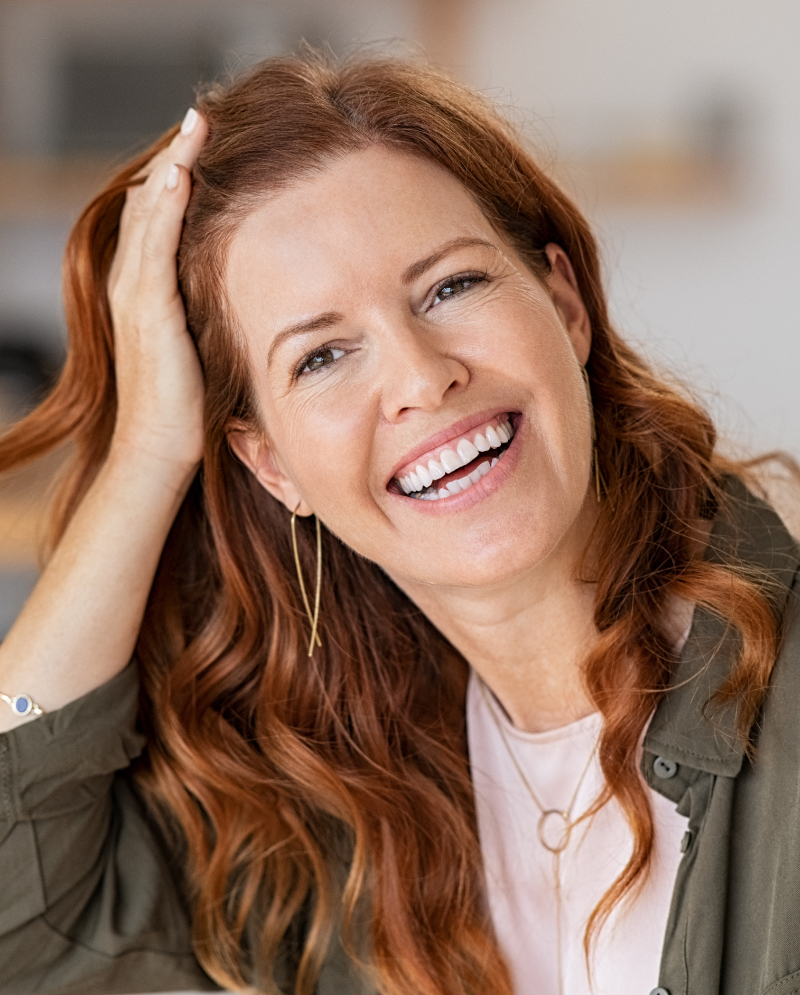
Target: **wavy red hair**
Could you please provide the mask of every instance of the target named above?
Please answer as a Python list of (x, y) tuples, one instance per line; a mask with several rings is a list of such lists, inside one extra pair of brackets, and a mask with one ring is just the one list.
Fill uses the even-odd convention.
[[(511, 995), (511, 982), (488, 920), (467, 755), (464, 706), (467, 665), (382, 571), (325, 532), (321, 650), (306, 658), (307, 630), (292, 557), (288, 514), (234, 457), (225, 437), (232, 418), (258, 424), (245, 355), (227, 304), (223, 277), (226, 249), (238, 223), (262, 196), (373, 142), (434, 161), (455, 174), (538, 275), (547, 273), (546, 244), (559, 243), (572, 261), (594, 331), (589, 371), (602, 470), (608, 489), (595, 534), (597, 646), (585, 663), (586, 686), (603, 719), (600, 755), (609, 797), (621, 804), (635, 841), (629, 863), (593, 914), (586, 940), (647, 874), (654, 829), (646, 789), (636, 767), (637, 744), (676, 664), (665, 622), (671, 597), (678, 593), (725, 617), (741, 632), (741, 659), (726, 692), (738, 699), (744, 735), (759, 706), (775, 655), (777, 630), (767, 599), (745, 573), (698, 558), (696, 524), (723, 503), (722, 475), (732, 467), (716, 455), (713, 422), (692, 401), (658, 378), (611, 327), (603, 293), (596, 242), (580, 212), (528, 153), (515, 133), (482, 98), (428, 69), (395, 60), (366, 60), (333, 66), (315, 58), (267, 60), (226, 87), (211, 88), (198, 102), (211, 131), (198, 161), (180, 252), (180, 282), (207, 383), (204, 460), (166, 543), (136, 649), (143, 684), (142, 717), (150, 745), (138, 775), (150, 799), (186, 842), (197, 954), (211, 976), (228, 988), (250, 983), (270, 991), (279, 952), (298, 993), (310, 993), (334, 930), (341, 928), (347, 949), (387, 995)], [(107, 453), (115, 418), (114, 351), (106, 288), (126, 188), (173, 132), (127, 166), (86, 209), (70, 237), (63, 276), (71, 346), (61, 380), (47, 400), (0, 441), (0, 470), (37, 457), (69, 438), (75, 450), (53, 514), (52, 539), (56, 543)], [(299, 528), (302, 560), (312, 575), (315, 536), (306, 523)]]

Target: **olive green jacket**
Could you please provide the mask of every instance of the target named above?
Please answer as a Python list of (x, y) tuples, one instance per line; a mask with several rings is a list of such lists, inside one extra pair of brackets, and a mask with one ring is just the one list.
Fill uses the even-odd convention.
[[(800, 625), (796, 592), (800, 552), (775, 514), (732, 479), (733, 514), (714, 523), (709, 558), (737, 558), (770, 573), (783, 626), (782, 647), (756, 734), (756, 761), (746, 758), (736, 732), (733, 708), (706, 719), (702, 706), (729, 671), (736, 641), (719, 620), (698, 609), (671, 690), (658, 707), (645, 740), (642, 769), (651, 788), (672, 800), (689, 821), (664, 942), (659, 986), (670, 995), (789, 995), (800, 992)], [(184, 989), (218, 990), (195, 961), (190, 938), (190, 916), (182, 888), (183, 868), (148, 818), (125, 770), (146, 745), (135, 729), (138, 683), (132, 666), (110, 682), (61, 709), (0, 737), (0, 995), (53, 992), (92, 995)], [(368, 995), (374, 991), (351, 967), (338, 941), (333, 942), (317, 988), (318, 995)], [(279, 986), (288, 993), (303, 930), (299, 925), (274, 969)]]

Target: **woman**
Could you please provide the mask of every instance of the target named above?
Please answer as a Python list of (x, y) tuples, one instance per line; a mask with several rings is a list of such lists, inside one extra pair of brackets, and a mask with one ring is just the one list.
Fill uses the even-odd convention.
[(386, 60), (336, 67), (294, 59), (266, 61), (226, 89), (212, 90), (175, 130), (129, 167), (87, 208), (68, 244), (65, 287), (72, 347), (54, 394), (1, 441), (5, 469), (72, 439), (72, 461), (55, 506), (52, 555), (33, 596), (0, 650), (5, 830), (0, 992), (110, 992), (224, 987), (305, 993), (585, 993), (785, 993), (800, 990), (796, 693), (800, 680), (793, 586), (800, 554), (780, 521), (716, 452), (714, 426), (702, 411), (656, 377), (609, 325), (594, 240), (577, 209), (531, 160), (507, 126), (477, 96), (422, 68)]

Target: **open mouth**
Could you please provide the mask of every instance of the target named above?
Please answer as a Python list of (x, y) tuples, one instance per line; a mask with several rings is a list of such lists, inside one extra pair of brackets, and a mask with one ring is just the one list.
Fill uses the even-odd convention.
[(434, 457), (424, 459), (395, 478), (393, 482), (398, 492), (417, 500), (441, 500), (458, 494), (470, 488), (491, 471), (503, 457), (515, 434), (512, 416), (508, 414), (499, 417), (442, 448)]

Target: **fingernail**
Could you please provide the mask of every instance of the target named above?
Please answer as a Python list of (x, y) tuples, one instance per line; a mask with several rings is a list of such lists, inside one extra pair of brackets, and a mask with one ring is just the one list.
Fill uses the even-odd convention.
[(165, 185), (167, 189), (174, 189), (177, 187), (179, 180), (179, 167), (175, 164), (171, 164), (166, 176)]
[(194, 108), (189, 108), (182, 122), (180, 130), (183, 135), (187, 136), (192, 133), (197, 123), (199, 116), (197, 112)]

